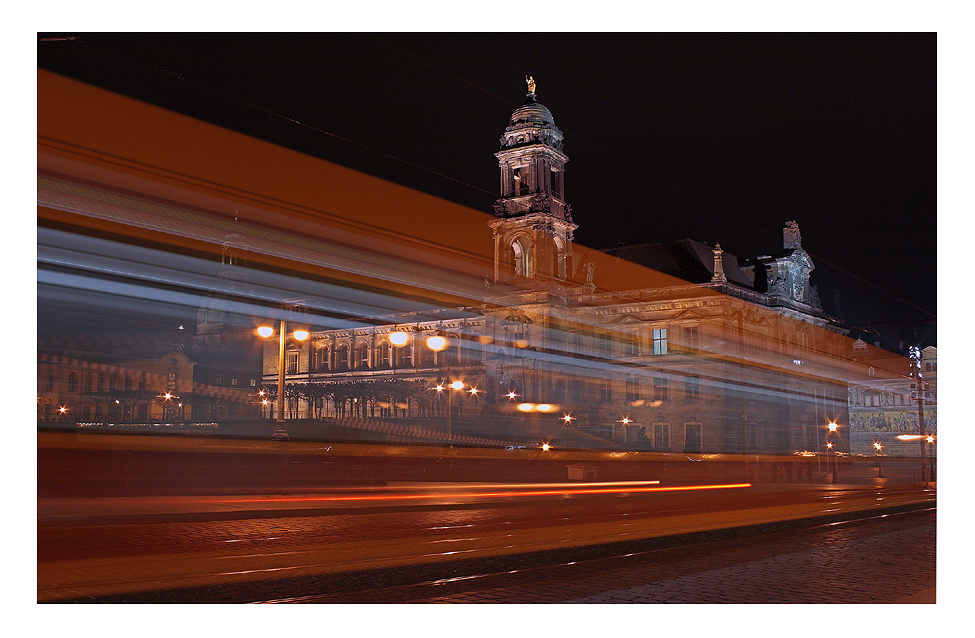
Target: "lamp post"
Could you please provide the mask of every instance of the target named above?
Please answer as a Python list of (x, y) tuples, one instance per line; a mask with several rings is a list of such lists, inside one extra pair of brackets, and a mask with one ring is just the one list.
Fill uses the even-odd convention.
[[(425, 343), (428, 348), (436, 353), (439, 353), (447, 347), (447, 339), (439, 333), (428, 338)], [(447, 428), (448, 439), (451, 435), (451, 406), (452, 402), (450, 389), (451, 387), (449, 377), (446, 385), (448, 397)], [(436, 388), (439, 393), (443, 391), (444, 386), (441, 382), (441, 376), (438, 375), (437, 384)], [(442, 363), (437, 355), (437, 361), (438, 365)]]
[(882, 449), (882, 445), (878, 442), (873, 443), (877, 460), (876, 463), (878, 471), (878, 478), (883, 478), (881, 462)]
[(910, 348), (911, 368), (911, 375), (916, 383), (912, 385), (916, 391), (916, 395), (918, 406), (918, 422), (919, 426), (922, 480), (927, 484), (927, 437), (924, 420), (924, 386), (921, 369), (922, 352), (918, 346), (913, 346)]
[[(278, 383), (278, 393), (276, 421), (277, 427), (271, 439), (275, 440), (288, 440), (288, 435), (284, 423), (285, 373), (285, 363), (287, 323), (285, 319), (281, 319), (279, 331)], [(260, 326), (257, 333), (264, 338), (272, 337), (274, 330), (271, 326)], [(310, 336), (306, 330), (295, 330), (292, 337), (301, 342)]]
[(827, 446), (827, 471), (829, 468), (829, 451), (833, 449), (833, 466), (831, 482), (833, 484), (837, 484), (837, 474), (838, 466), (836, 454), (832, 440), (837, 430), (837, 424), (833, 422), (828, 423)]
[(927, 444), (925, 447), (925, 452), (926, 462), (929, 467), (930, 471), (930, 477), (931, 481), (936, 481), (935, 472), (935, 464), (931, 461), (929, 456), (929, 452), (933, 447), (935, 439), (933, 435), (927, 434), (926, 439)]
[(457, 380), (451, 382), (449, 375), (446, 381), (443, 385), (438, 381), (437, 388), (439, 393), (445, 389), (446, 389), (448, 400), (448, 406), (446, 422), (446, 429), (448, 438), (452, 437), (452, 390), (460, 390), (464, 388), (464, 382)]

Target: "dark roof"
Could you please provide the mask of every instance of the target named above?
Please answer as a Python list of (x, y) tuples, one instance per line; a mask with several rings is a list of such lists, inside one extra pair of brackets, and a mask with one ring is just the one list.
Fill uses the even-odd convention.
[[(712, 278), (714, 261), (712, 248), (703, 243), (688, 239), (682, 239), (673, 241), (626, 246), (620, 246), (602, 250), (607, 254), (678, 278), (685, 281), (698, 284), (710, 282)], [(723, 268), (729, 282), (749, 288), (753, 288), (753, 281), (739, 268), (738, 259), (726, 251), (723, 254)]]

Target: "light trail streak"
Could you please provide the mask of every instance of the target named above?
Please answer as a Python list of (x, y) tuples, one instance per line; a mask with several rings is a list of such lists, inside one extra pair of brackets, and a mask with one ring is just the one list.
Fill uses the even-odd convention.
[[(656, 485), (659, 481), (651, 482), (634, 482), (606, 483), (614, 487), (591, 487), (580, 489), (504, 489), (492, 491), (475, 491), (467, 492), (459, 491), (427, 493), (416, 492), (401, 494), (355, 494), (300, 496), (274, 499), (252, 498), (215, 499), (210, 502), (225, 503), (263, 503), (268, 504), (294, 502), (352, 502), (375, 501), (418, 501), (440, 499), (447, 497), (482, 498), (493, 498), (570, 495), (583, 494), (612, 494), (639, 493), (670, 492), (749, 488), (753, 484), (749, 483), (674, 486), (661, 487)], [(565, 484), (546, 484), (557, 486)]]

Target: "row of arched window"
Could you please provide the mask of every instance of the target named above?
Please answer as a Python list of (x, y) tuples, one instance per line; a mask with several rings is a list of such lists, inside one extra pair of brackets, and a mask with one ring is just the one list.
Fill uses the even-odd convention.
[[(530, 279), (535, 277), (537, 268), (540, 264), (536, 264), (536, 253), (534, 243), (528, 233), (522, 233), (512, 239), (510, 245), (512, 264), (515, 275)], [(560, 279), (566, 278), (566, 242), (560, 237), (551, 237), (552, 249), (550, 256), (551, 263), (545, 268), (545, 264), (541, 264), (545, 270)]]
[[(120, 378), (118, 374), (107, 375), (100, 373), (96, 375), (92, 373), (82, 373), (70, 372), (67, 379), (67, 392), (72, 393), (81, 392), (85, 393), (121, 390), (133, 390), (133, 381), (132, 376), (125, 376), (124, 385), (120, 387)], [(138, 382), (138, 389), (145, 389), (147, 385), (144, 372)], [(53, 375), (49, 375), (48, 391), (53, 389)]]
[(483, 352), (481, 344), (476, 337), (468, 340), (451, 339), (453, 346), (438, 353), (424, 346), (418, 341), (412, 341), (402, 346), (395, 346), (387, 340), (380, 341), (374, 348), (367, 343), (352, 344), (348, 343), (340, 343), (334, 346), (330, 344), (320, 344), (312, 349), (310, 365), (312, 372), (375, 369), (416, 368), (427, 368), (442, 365), (479, 364), (483, 359)]

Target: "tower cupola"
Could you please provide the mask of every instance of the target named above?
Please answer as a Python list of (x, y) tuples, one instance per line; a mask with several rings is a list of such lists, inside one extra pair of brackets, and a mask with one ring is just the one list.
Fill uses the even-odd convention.
[(563, 176), (568, 159), (563, 152), (563, 133), (556, 125), (550, 110), (537, 101), (534, 79), (528, 77), (529, 91), (523, 104), (514, 111), (500, 140), (501, 150), (494, 154), (498, 158), (501, 177), (501, 197), (495, 203), (495, 214), (500, 217), (513, 217), (534, 212), (547, 214), (571, 222), (570, 208), (565, 201)]
[(500, 197), (494, 204), (495, 216), (502, 218), (491, 223), (495, 240), (495, 281), (514, 284), (532, 281), (539, 284), (547, 280), (564, 280), (569, 274), (569, 259), (572, 253), (573, 232), (578, 226), (572, 222), (570, 207), (565, 201), (563, 176), (568, 159), (563, 152), (563, 135), (556, 125), (550, 111), (537, 101), (534, 78), (527, 77), (528, 91), (524, 103), (513, 112), (500, 140), (501, 150), (496, 153), (501, 176)]

